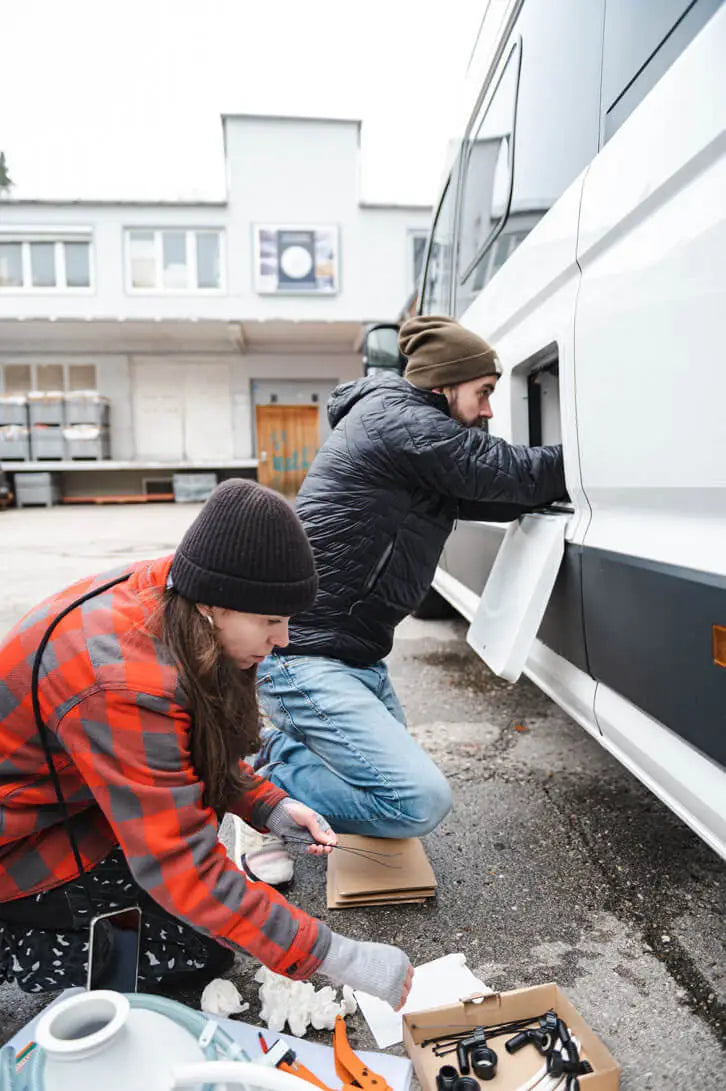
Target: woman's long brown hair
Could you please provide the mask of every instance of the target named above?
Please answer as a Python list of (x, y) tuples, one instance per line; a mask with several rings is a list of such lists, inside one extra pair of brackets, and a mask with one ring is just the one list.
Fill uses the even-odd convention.
[(240, 759), (259, 750), (259, 716), (256, 692), (256, 666), (242, 671), (223, 651), (213, 630), (194, 604), (180, 595), (171, 587), (164, 591), (160, 606), (160, 633), (162, 641), (170, 648), (181, 671), (182, 683), (191, 718), (191, 750), (193, 766), (204, 785), (204, 800), (219, 816), (238, 798), (250, 781), (239, 767)]

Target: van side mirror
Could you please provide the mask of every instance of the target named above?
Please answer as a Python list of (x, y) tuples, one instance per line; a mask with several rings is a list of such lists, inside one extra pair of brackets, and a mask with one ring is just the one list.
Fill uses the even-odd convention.
[(385, 372), (402, 375), (406, 362), (406, 358), (400, 354), (398, 347), (398, 337), (399, 327), (395, 324), (376, 324), (367, 327), (364, 335), (363, 348), (363, 367), (365, 376)]

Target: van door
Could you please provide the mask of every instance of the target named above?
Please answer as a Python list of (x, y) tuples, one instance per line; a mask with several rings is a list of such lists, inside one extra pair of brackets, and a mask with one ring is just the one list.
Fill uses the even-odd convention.
[[(548, 557), (548, 574), (530, 563), (530, 551), (522, 547), (537, 535), (510, 533), (498, 556), (506, 525), (460, 522), (446, 545), (446, 570), (437, 573), (436, 587), (453, 600), (452, 589), (463, 586), (479, 600), (495, 559), (512, 572), (500, 585), (511, 592), (510, 600), (493, 608), (488, 618), (527, 616), (526, 671), (592, 731), (594, 684), (587, 674), (578, 549), (590, 513), (580, 485), (575, 392), (574, 317), (580, 274), (576, 259), (577, 227), (584, 172), (599, 149), (600, 77), (604, 4), (562, 0), (526, 0), (475, 107), (461, 153), (454, 315), (497, 347), (504, 371), (492, 401), (495, 414), (489, 430), (515, 444), (563, 443), (570, 508), (556, 524), (546, 515), (547, 533), (559, 535), (559, 547), (551, 541), (535, 558)], [(512, 631), (520, 662), (523, 630)], [(521, 669), (497, 654), (513, 678)], [(483, 637), (476, 626), (471, 638), (481, 648)], [(552, 594), (541, 592), (549, 584)]]
[[(726, 84), (722, 72), (726, 47), (726, 8), (702, 24), (715, 5), (678, 3), (664, 5), (608, 5), (611, 16), (628, 13), (621, 26), (607, 22), (604, 75), (603, 132), (607, 142), (588, 173), (583, 192), (578, 253), (582, 276), (576, 315), (577, 407), (582, 483), (593, 514), (581, 554), (587, 648), (591, 670), (599, 682), (595, 706), (600, 728), (620, 757), (696, 813), (712, 805), (703, 799), (703, 782), (685, 783), (702, 756), (726, 766), (726, 669), (716, 653), (719, 629), (726, 627), (726, 464), (724, 457), (726, 379), (722, 348), (726, 342)], [(640, 17), (644, 48), (632, 58), (640, 73), (619, 72), (624, 91), (611, 81), (622, 29), (632, 50)], [(678, 769), (665, 770), (665, 743), (684, 743)], [(657, 65), (659, 81), (645, 80), (641, 101), (631, 100), (650, 63)], [(676, 60), (672, 59), (674, 39), (689, 30), (691, 37)], [(630, 94), (626, 116), (617, 119), (616, 106)], [(666, 724), (662, 745), (655, 744), (652, 729)], [(668, 9), (674, 25), (651, 26)], [(688, 21), (701, 14), (698, 33)], [(662, 49), (670, 49), (664, 75)], [(643, 67), (641, 53), (652, 60)]]

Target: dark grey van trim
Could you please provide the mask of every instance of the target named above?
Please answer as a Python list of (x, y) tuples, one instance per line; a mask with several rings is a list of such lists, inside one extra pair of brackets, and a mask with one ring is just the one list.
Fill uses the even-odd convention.
[(591, 674), (722, 765), (726, 767), (726, 670), (714, 663), (712, 642), (713, 624), (726, 625), (726, 577), (603, 550), (585, 547), (582, 551), (582, 581), (586, 643)]
[(536, 637), (549, 648), (587, 674), (591, 673), (587, 654), (582, 593), (582, 546), (566, 543), (564, 557), (543, 619)]
[[(563, 562), (547, 609), (537, 636), (548, 648), (621, 695), (726, 768), (726, 669), (713, 662), (713, 625), (726, 626), (726, 577), (619, 553), (567, 543)], [(479, 595), (493, 563), (505, 529), (502, 524), (461, 523), (448, 540), (440, 567)]]

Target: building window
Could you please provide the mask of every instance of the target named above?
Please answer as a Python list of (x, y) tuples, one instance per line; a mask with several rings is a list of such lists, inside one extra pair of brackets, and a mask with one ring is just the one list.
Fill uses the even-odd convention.
[(70, 391), (97, 390), (97, 381), (96, 368), (95, 364), (68, 364), (67, 371), (66, 390)]
[(35, 389), (42, 391), (57, 391), (64, 390), (65, 386), (64, 379), (64, 369), (62, 364), (44, 364), (36, 366), (36, 384)]
[(127, 287), (133, 291), (185, 292), (190, 291), (218, 291), (222, 289), (221, 262), (221, 231), (176, 229), (132, 229), (127, 231)]
[(30, 365), (20, 364), (16, 365), (10, 364), (6, 364), (3, 368), (3, 393), (11, 395), (18, 395), (27, 394), (32, 388), (32, 378)]
[(97, 370), (95, 364), (49, 363), (44, 364), (6, 364), (0, 367), (2, 382), (2, 392), (6, 394), (21, 395), (33, 391), (66, 391), (97, 390)]
[(43, 238), (9, 238), (4, 240), (0, 238), (0, 289), (43, 290), (48, 291), (87, 290), (91, 288), (90, 241)]
[(18, 242), (1, 242), (0, 247), (0, 287), (23, 287), (22, 253), (22, 244)]

